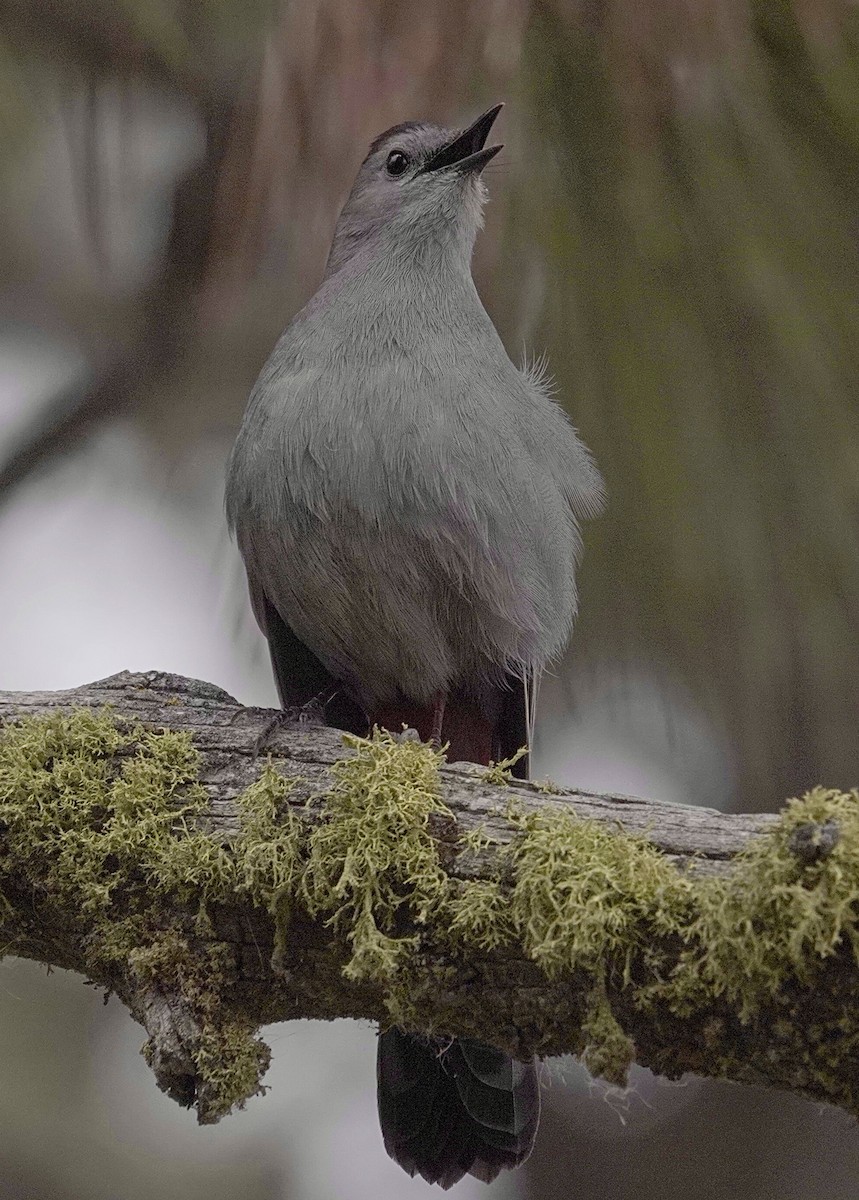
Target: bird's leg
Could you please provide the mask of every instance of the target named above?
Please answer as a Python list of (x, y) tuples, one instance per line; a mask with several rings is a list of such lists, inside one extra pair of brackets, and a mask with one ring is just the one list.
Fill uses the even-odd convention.
[(338, 694), (341, 689), (339, 683), (324, 689), (304, 704), (293, 710), (297, 722), (302, 725), (310, 725), (317, 724), (326, 725), (326, 707)]
[(416, 731), (419, 740), (428, 741), (440, 747), (447, 697), (447, 693), (439, 691), (428, 704), (422, 704), (403, 698), (377, 708), (372, 712), (371, 729), (373, 724), (389, 731), (397, 737), (401, 736), (404, 725), (408, 731)]
[(285, 725), (295, 723), (301, 726), (326, 725), (326, 707), (340, 690), (339, 684), (333, 687), (324, 689), (303, 704), (290, 706), (277, 711), (264, 727), (254, 743), (253, 756), (258, 757), (269, 748), (270, 740), (279, 729)]
[(443, 691), (439, 691), (433, 699), (432, 710), (432, 720), (429, 740), (439, 748), (442, 743), (442, 730), (447, 697), (447, 693)]
[(255, 740), (252, 750), (252, 756), (256, 758), (269, 749), (271, 739), (277, 731), (294, 720), (292, 713), (288, 710), (278, 710), (266, 723)]

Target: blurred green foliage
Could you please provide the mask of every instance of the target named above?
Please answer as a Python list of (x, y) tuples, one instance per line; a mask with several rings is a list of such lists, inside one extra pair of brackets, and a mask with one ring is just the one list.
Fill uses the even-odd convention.
[(687, 681), (737, 749), (743, 805), (767, 807), (817, 781), (855, 784), (859, 746), (855, 717), (859, 703), (859, 513), (859, 247), (857, 243), (859, 62), (853, 37), (855, 15), (839, 41), (815, 56), (789, 2), (756, 4), (742, 54), (717, 51), (693, 64), (657, 45), (643, 70), (643, 47), (618, 47), (609, 28), (586, 28), (542, 7), (531, 27), (526, 49), (531, 129), (545, 151), (538, 225), (551, 283), (543, 317), (560, 387), (608, 479), (610, 517), (590, 531), (579, 639), (588, 647)]

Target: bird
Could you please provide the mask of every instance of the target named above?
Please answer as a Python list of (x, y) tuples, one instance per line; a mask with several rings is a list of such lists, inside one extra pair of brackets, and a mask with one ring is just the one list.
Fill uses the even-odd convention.
[[(488, 193), (481, 172), (503, 147), (485, 143), (502, 106), (498, 103), (463, 130), (417, 120), (395, 125), (373, 140), (338, 218), (322, 283), (282, 334), (253, 388), (227, 470), (226, 512), (245, 565), (252, 609), (268, 644), (282, 707), (313, 712), (327, 724), (364, 736), (375, 726), (445, 746), (448, 760), (487, 764), (512, 756), (532, 739), (537, 686), (542, 672), (566, 647), (577, 606), (575, 571), (582, 547), (581, 521), (601, 511), (602, 477), (539, 366), (513, 363), (477, 292), (470, 264)], [(448, 1189), (467, 1173), (486, 1182), (525, 1161), (533, 1146), (541, 1109), (536, 1067), (475, 1039), (426, 1037), (392, 1027), (379, 1034), (377, 1061), (378, 1108), (385, 1149), (407, 1172)]]

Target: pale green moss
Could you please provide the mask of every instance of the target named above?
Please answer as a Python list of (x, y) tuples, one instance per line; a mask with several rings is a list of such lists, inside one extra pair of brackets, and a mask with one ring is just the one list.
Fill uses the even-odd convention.
[(484, 824), (469, 829), (459, 836), (458, 845), (461, 854), (483, 857), (489, 849), (495, 852), (490, 860), (494, 873), (492, 878), (463, 881), (452, 889), (447, 899), (448, 931), (451, 939), (484, 951), (490, 951), (511, 942), (515, 936), (515, 929), (509, 913), (509, 890), (501, 881), (501, 874), (505, 869), (508, 849), (487, 833)]
[(521, 759), (527, 756), (530, 752), (528, 747), (522, 746), (513, 755), (496, 763), (492, 761), (483, 774), (484, 782), (498, 786), (505, 786), (513, 780), (512, 769)]
[[(701, 880), (696, 886), (696, 911), (681, 932), (689, 944), (669, 982), (655, 990), (657, 995), (668, 995), (675, 1007), (684, 1010), (711, 997), (723, 995), (738, 1006), (741, 1019), (747, 1019), (767, 997), (779, 992), (789, 977), (807, 985), (819, 964), (845, 945), (859, 961), (859, 792), (846, 793), (817, 787), (803, 798), (791, 800), (772, 829), (746, 846), (728, 877)], [(832, 834), (819, 854), (814, 853), (815, 833), (824, 830)], [(796, 835), (810, 831), (811, 853), (802, 853)]]
[(244, 1019), (236, 1018), (207, 1023), (204, 1027), (195, 1059), (200, 1082), (198, 1086), (205, 1099), (205, 1123), (213, 1123), (237, 1108), (242, 1108), (249, 1097), (264, 1093), (266, 1089), (259, 1081), (270, 1065), (271, 1053), (269, 1047), (256, 1036), (257, 1031), (253, 1024)]
[(623, 1030), (613, 1012), (606, 993), (604, 977), (600, 974), (588, 998), (585, 1018), (582, 1025), (582, 1036), (584, 1047), (582, 1058), (590, 1073), (619, 1087), (627, 1087), (628, 1071), (634, 1060), (635, 1050), (633, 1042)]
[[(249, 1098), (265, 1091), (260, 1080), (270, 1064), (270, 1049), (258, 1038), (256, 1026), (240, 1013), (234, 1013), (224, 1004), (221, 989), (233, 976), (235, 968), (231, 948), (223, 943), (211, 942), (200, 945), (184, 937), (175, 930), (166, 930), (130, 951), (127, 964), (141, 982), (169, 983), (187, 1005), (199, 1028), (199, 1037), (192, 1049), (195, 1069), (195, 1089), (198, 1112), (202, 1123), (215, 1123), (235, 1108), (242, 1108)], [(143, 1047), (144, 1057), (151, 1059), (149, 1043)]]
[(289, 804), (289, 799), (299, 781), (297, 777), (286, 778), (268, 762), (257, 781), (236, 799), (241, 825), (240, 837), (233, 841), (231, 848), (236, 861), (236, 878), (238, 890), (243, 891), (258, 905), (267, 909), (275, 921), (275, 943), (272, 966), (279, 971), (286, 949), (286, 938), (293, 901), (303, 867), (300, 825)]
[(319, 914), (347, 937), (353, 951), (345, 972), (352, 979), (390, 980), (417, 939), (395, 935), (395, 924), (401, 909), (406, 908), (412, 921), (421, 926), (446, 897), (449, 879), (439, 863), (437, 847), (428, 827), (432, 816), (454, 819), (439, 797), (438, 769), (444, 755), (424, 743), (396, 738), (386, 731), (375, 730), (370, 740), (344, 734), (344, 742), (355, 754), (333, 765), (334, 786), (324, 798), (324, 819), (310, 837), (309, 854), (301, 884), (301, 894), (311, 916)]
[[(86, 969), (107, 983), (125, 973), (178, 988), (201, 1026), (196, 1066), (208, 1113), (219, 1115), (257, 1090), (267, 1052), (227, 997), (237, 974), (233, 948), (214, 939), (207, 909), (240, 893), (275, 916), (275, 967), (288, 945), (291, 914), (298, 905), (327, 922), (348, 946), (347, 976), (379, 985), (391, 1018), (416, 1023), (444, 988), (457, 989), (456, 957), (465, 949), (520, 948), (549, 978), (569, 980), (581, 997), (581, 1046), (593, 1071), (621, 1082), (633, 1050), (615, 1012), (651, 1006), (678, 1016), (726, 1004), (744, 1021), (793, 984), (812, 989), (823, 963), (844, 948), (859, 958), (859, 796), (820, 789), (790, 804), (772, 829), (749, 844), (730, 874), (715, 878), (680, 872), (651, 843), (578, 818), (560, 806), (527, 813), (512, 804), (506, 814), (512, 838), (499, 846), (480, 827), (455, 839), (455, 820), (440, 798), (439, 751), (377, 731), (371, 739), (345, 738), (352, 755), (335, 764), (332, 790), (315, 800), (320, 820), (307, 835), (290, 805), (296, 782), (268, 765), (238, 801), (240, 831), (220, 841), (205, 830), (206, 794), (198, 780), (198, 754), (187, 736), (127, 725), (106, 712), (83, 711), (23, 721), (0, 732), (0, 894), (13, 950), (15, 929), (32, 953), (52, 923), (27, 919), (22, 892), (56, 915), (63, 943), (76, 936)], [(449, 877), (439, 857), (445, 841), (451, 855), (492, 853), (494, 878), (464, 881)], [(833, 1092), (838, 1065), (826, 1057), (827, 1029), (808, 1028), (808, 1078)], [(420, 973), (422, 928), (433, 944), (453, 950), (450, 967), (436, 966), (432, 981)], [(859, 1034), (839, 1025), (841, 1045)]]
[(301, 868), (301, 826), (288, 802), (299, 783), (299, 778), (288, 778), (266, 762), (262, 775), (236, 799), (241, 825), (240, 839), (233, 841), (232, 848), (236, 861), (236, 882), (239, 888), (275, 913), (285, 899), (292, 895), (298, 882)]
[(610, 830), (605, 824), (580, 819), (566, 809), (542, 810), (525, 815), (512, 807), (508, 816), (521, 834), (507, 849), (513, 877), (509, 904), (510, 918), (527, 953), (550, 977), (565, 972), (584, 971), (595, 974), (604, 969), (619, 969), (626, 980), (632, 957), (649, 945), (653, 937), (678, 931), (689, 919), (694, 891), (693, 885), (648, 841)]
[[(22, 721), (0, 735), (0, 822), (4, 826), (3, 853), (0, 857), (0, 891), (19, 892), (28, 887), (58, 915), (66, 936), (79, 930), (81, 954), (90, 974), (112, 981), (126, 973), (179, 991), (202, 1028), (197, 1062), (199, 1087), (206, 1089), (206, 1112), (220, 1115), (259, 1090), (259, 1067), (268, 1053), (244, 1022), (230, 1015), (222, 997), (236, 973), (230, 946), (194, 936), (194, 928), (180, 929), (188, 908), (197, 908), (201, 925), (208, 905), (243, 892), (273, 903), (285, 883), (292, 826), (284, 825), (264, 841), (261, 817), (288, 793), (287, 781), (267, 771), (242, 799), (243, 830), (231, 846), (224, 845), (199, 827), (207, 808), (207, 794), (198, 779), (199, 756), (188, 735), (123, 723), (108, 711), (83, 710)], [(31, 942), (39, 938), (39, 929), (21, 930)], [(214, 1053), (229, 1047), (232, 1057)]]
[(117, 891), (128, 891), (129, 880), (139, 879), (142, 890), (152, 885), (184, 895), (220, 876), (225, 864), (218, 859), (218, 847), (192, 824), (206, 809), (207, 795), (197, 780), (198, 756), (188, 735), (168, 732), (156, 733), (137, 726), (124, 728), (108, 713), (82, 709), (73, 713), (23, 721), (0, 738), (0, 821), (5, 827), (6, 853), (0, 864), (0, 889), (5, 878), (17, 885), (23, 872), (39, 890), (62, 897), (71, 910), (103, 917), (113, 906)]

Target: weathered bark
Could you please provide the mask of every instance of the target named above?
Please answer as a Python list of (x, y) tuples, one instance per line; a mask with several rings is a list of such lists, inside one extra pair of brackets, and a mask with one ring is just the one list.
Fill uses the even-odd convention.
[[(851, 953), (839, 947), (816, 966), (813, 981), (789, 977), (749, 1015), (718, 994), (686, 1012), (659, 999), (639, 1004), (635, 959), (625, 981), (611, 975), (601, 982), (615, 1034), (629, 1040), (636, 1060), (674, 1079), (687, 1071), (788, 1088), (858, 1111), (859, 1087), (855, 1065), (857, 965)], [(110, 705), (117, 716), (192, 735), (201, 757), (199, 777), (209, 796), (208, 831), (227, 840), (239, 827), (236, 798), (256, 780), (267, 760), (297, 781), (288, 803), (299, 824), (313, 829), (326, 819), (324, 803), (304, 805), (309, 797), (323, 797), (332, 786), (331, 766), (347, 754), (337, 731), (284, 718), (274, 711), (243, 706), (213, 685), (158, 672), (121, 675), (67, 692), (0, 693), (0, 724), (82, 706)], [(485, 769), (455, 763), (440, 770), (442, 797), (453, 817), (434, 816), (429, 824), (443, 869), (456, 881), (498, 879), (496, 857), (517, 833), (506, 813), (513, 798), (521, 813), (566, 811), (645, 838), (682, 871), (727, 878), (737, 853), (778, 821), (772, 815), (735, 815), (629, 797), (541, 789), (539, 785), (487, 783)], [(419, 949), (409, 963), (409, 1023), (417, 1028), (482, 1038), (521, 1056), (580, 1052), (594, 1041), (594, 980), (575, 972), (547, 975), (520, 946), (456, 949), (431, 917), (424, 927), (405, 922), (403, 933), (418, 933)], [(235, 960), (227, 999), (232, 1019), (246, 1020), (247, 1026), (296, 1017), (390, 1019), (385, 987), (365, 978), (355, 981), (342, 973), (351, 951), (346, 937), (295, 904), (277, 948), (273, 916), (239, 895), (215, 906), (211, 915), (211, 941)], [(182, 1103), (196, 1102), (201, 1120), (218, 1119), (220, 1109), (208, 1110), (194, 1057), (200, 1031), (180, 989), (140, 981), (130, 969), (96, 980), (118, 992), (151, 1036), (147, 1054), (162, 1088)], [(15, 953), (83, 971), (90, 969), (79, 934), (69, 937), (62, 913), (41, 904), (30, 886), (22, 896), (5, 896), (13, 908), (0, 918), (0, 937), (13, 931)], [(822, 839), (796, 843), (797, 858), (827, 855), (838, 832), (823, 828)], [(481, 828), (490, 841), (476, 849), (466, 835)], [(268, 1060), (266, 1050), (257, 1043), (260, 1070)]]
[[(111, 706), (117, 714), (160, 728), (190, 732), (202, 755), (201, 779), (209, 791), (216, 823), (235, 825), (234, 798), (257, 778), (260, 758), (271, 757), (275, 763), (298, 763), (311, 789), (322, 794), (330, 784), (329, 765), (344, 756), (341, 734), (324, 726), (284, 722), (284, 714), (276, 710), (243, 706), (215, 685), (162, 672), (124, 673), (65, 692), (0, 692), (0, 721), (82, 706)], [(465, 830), (485, 824), (491, 836), (504, 838), (504, 823), (493, 815), (515, 793), (525, 808), (570, 805), (580, 817), (615, 823), (628, 832), (645, 834), (658, 848), (682, 865), (694, 860), (697, 869), (716, 873), (730, 870), (730, 859), (754, 836), (777, 819), (771, 814), (731, 815), (704, 808), (681, 806), (635, 797), (595, 794), (564, 789), (552, 794), (515, 780), (504, 788), (482, 782), (485, 771), (470, 764), (454, 764), (443, 769), (444, 800)]]

